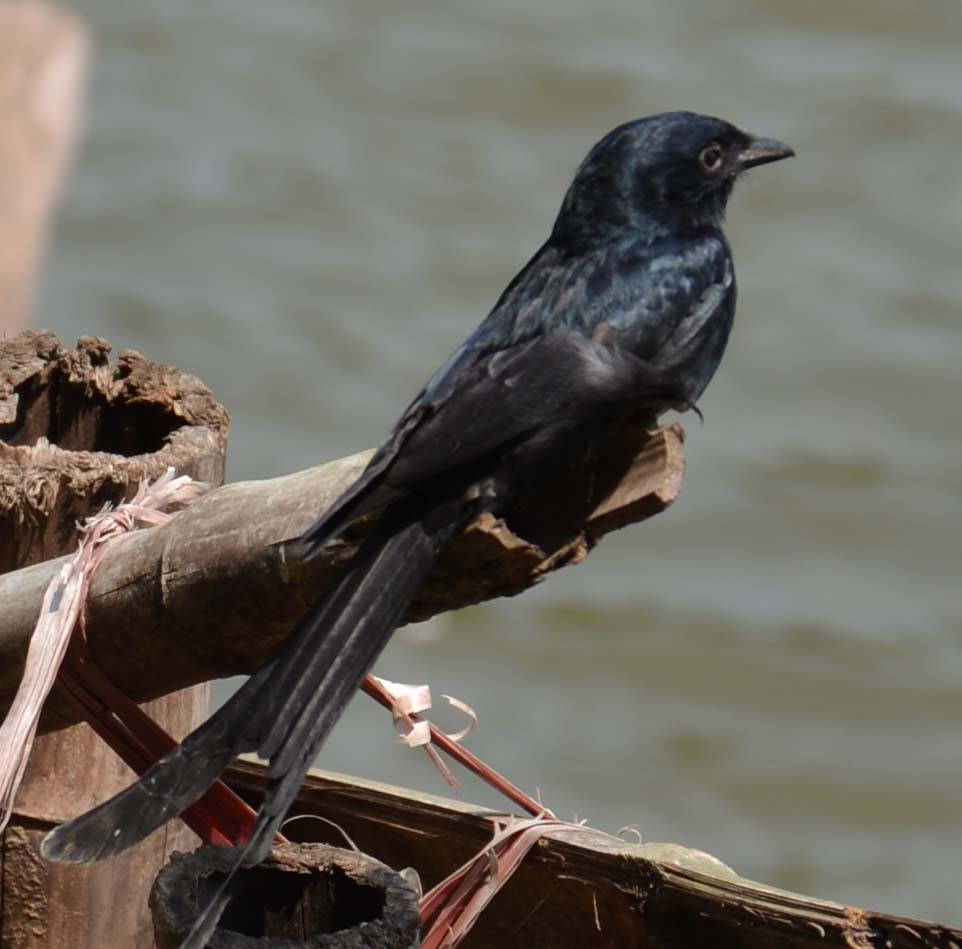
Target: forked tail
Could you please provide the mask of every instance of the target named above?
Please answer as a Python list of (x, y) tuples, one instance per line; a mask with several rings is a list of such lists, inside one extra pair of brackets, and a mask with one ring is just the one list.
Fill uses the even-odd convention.
[[(362, 546), (342, 577), (319, 599), (270, 660), (223, 707), (127, 789), (87, 813), (53, 830), (44, 840), (41, 852), (51, 860), (84, 863), (109, 857), (138, 842), (201, 796), (238, 753), (252, 751), (269, 760), (267, 791), (250, 839), (240, 850), (237, 865), (257, 863), (269, 853), (275, 834), (319, 749), (386, 644), (445, 543), (465, 522), (454, 504), (446, 504), (418, 520), (397, 522), (388, 514)], [(205, 945), (227, 900), (227, 882), (201, 915), (185, 947), (191, 949)]]

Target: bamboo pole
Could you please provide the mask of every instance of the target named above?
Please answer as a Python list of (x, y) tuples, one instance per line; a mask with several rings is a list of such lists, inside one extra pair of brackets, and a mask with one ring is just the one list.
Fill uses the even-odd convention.
[[(88, 640), (100, 667), (136, 701), (152, 699), (212, 678), (253, 672), (285, 636), (352, 553), (363, 524), (307, 565), (298, 558), (296, 539), (358, 474), (370, 453), (363, 453), (273, 480), (235, 483), (216, 489), (174, 518), (167, 526), (138, 532), (120, 541), (106, 555), (93, 581), (87, 609)], [(605, 488), (549, 554), (487, 514), (452, 542), (415, 601), (409, 619), (421, 618), (501, 595), (517, 594), (552, 570), (581, 561), (605, 532), (663, 511), (679, 492), (683, 470), (682, 429), (678, 425), (651, 431), (636, 425), (613, 436), (595, 482)], [(59, 568), (59, 559), (0, 575), (0, 708), (4, 708), (20, 676), (23, 652), (46, 585)], [(42, 727), (49, 731), (76, 722), (76, 711), (58, 695), (51, 695)], [(63, 450), (54, 445), (32, 450), (38, 478), (59, 466), (64, 468)], [(13, 460), (21, 476), (31, 479), (22, 457)], [(3, 469), (4, 447), (0, 444), (0, 474)]]

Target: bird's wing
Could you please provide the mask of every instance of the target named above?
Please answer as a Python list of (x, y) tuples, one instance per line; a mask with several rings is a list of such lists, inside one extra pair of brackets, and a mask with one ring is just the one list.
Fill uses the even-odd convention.
[(510, 284), (487, 319), (448, 360), (413, 401), (357, 481), (343, 493), (303, 538), (309, 556), (353, 518), (382, 507), (400, 495), (507, 447), (549, 421), (596, 410), (601, 402), (635, 397), (671, 396), (670, 373), (662, 370), (721, 308), (733, 309), (734, 281), (728, 245), (718, 231), (694, 241), (646, 244), (630, 240), (584, 257), (575, 267), (548, 243)]
[(303, 538), (308, 550), (314, 550), (348, 521), (407, 496), (421, 493), (432, 494), (443, 479), (445, 491), (467, 487), (490, 461), (547, 427), (578, 424), (592, 417), (612, 415), (621, 404), (665, 402), (674, 396), (669, 381), (654, 367), (623, 350), (569, 331), (551, 332), (488, 354), (461, 369), (458, 386), (436, 401), (422, 400), (414, 403), (360, 477)]

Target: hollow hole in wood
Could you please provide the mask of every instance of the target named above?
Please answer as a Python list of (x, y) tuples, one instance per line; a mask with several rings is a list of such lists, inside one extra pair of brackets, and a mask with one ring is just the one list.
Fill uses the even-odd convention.
[(0, 438), (11, 445), (35, 445), (42, 436), (65, 450), (103, 452), (129, 456), (153, 453), (162, 448), (169, 435), (182, 426), (184, 421), (155, 402), (122, 396), (111, 400), (101, 393), (70, 381), (57, 371), (31, 377), (16, 388), (17, 403), (16, 420), (0, 426)]
[[(337, 867), (326, 868), (322, 871), (308, 872), (261, 867), (238, 870), (231, 885), (232, 894), (219, 923), (219, 928), (252, 937), (272, 937), (305, 940), (319, 934), (330, 934), (379, 920), (384, 914), (385, 895), (382, 889), (356, 880)], [(198, 881), (198, 905), (205, 905), (213, 896), (223, 879), (223, 874), (211, 874)]]

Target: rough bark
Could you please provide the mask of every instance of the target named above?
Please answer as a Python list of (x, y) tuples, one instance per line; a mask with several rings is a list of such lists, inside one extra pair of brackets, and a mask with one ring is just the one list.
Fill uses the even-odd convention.
[(0, 333), (10, 334), (26, 325), (34, 287), (34, 277), (40, 261), (50, 216), (71, 150), (86, 70), (88, 44), (86, 31), (73, 15), (51, 4), (29, 0), (0, 2), (0, 209)]
[[(27, 333), (0, 343), (0, 547), (0, 571), (33, 563), (76, 547), (77, 521), (131, 495), (143, 477), (157, 477), (169, 466), (217, 484), (223, 477), (228, 415), (199, 380), (131, 353), (122, 354), (118, 366), (108, 364), (109, 347), (102, 340), (84, 339), (74, 350), (62, 346), (51, 333)], [(81, 946), (150, 946), (152, 927), (145, 899), (154, 876), (174, 850), (193, 846), (196, 838), (179, 823), (170, 824), (113, 862), (84, 867), (49, 864), (40, 857), (39, 844), (47, 828), (83, 812), (130, 783), (132, 774), (85, 724), (36, 740), (11, 824), (4, 835), (0, 878), (0, 945), (23, 949)], [(197, 687), (153, 701), (147, 711), (174, 735), (184, 736), (209, 713), (208, 686)], [(20, 670), (24, 643), (3, 658)]]

